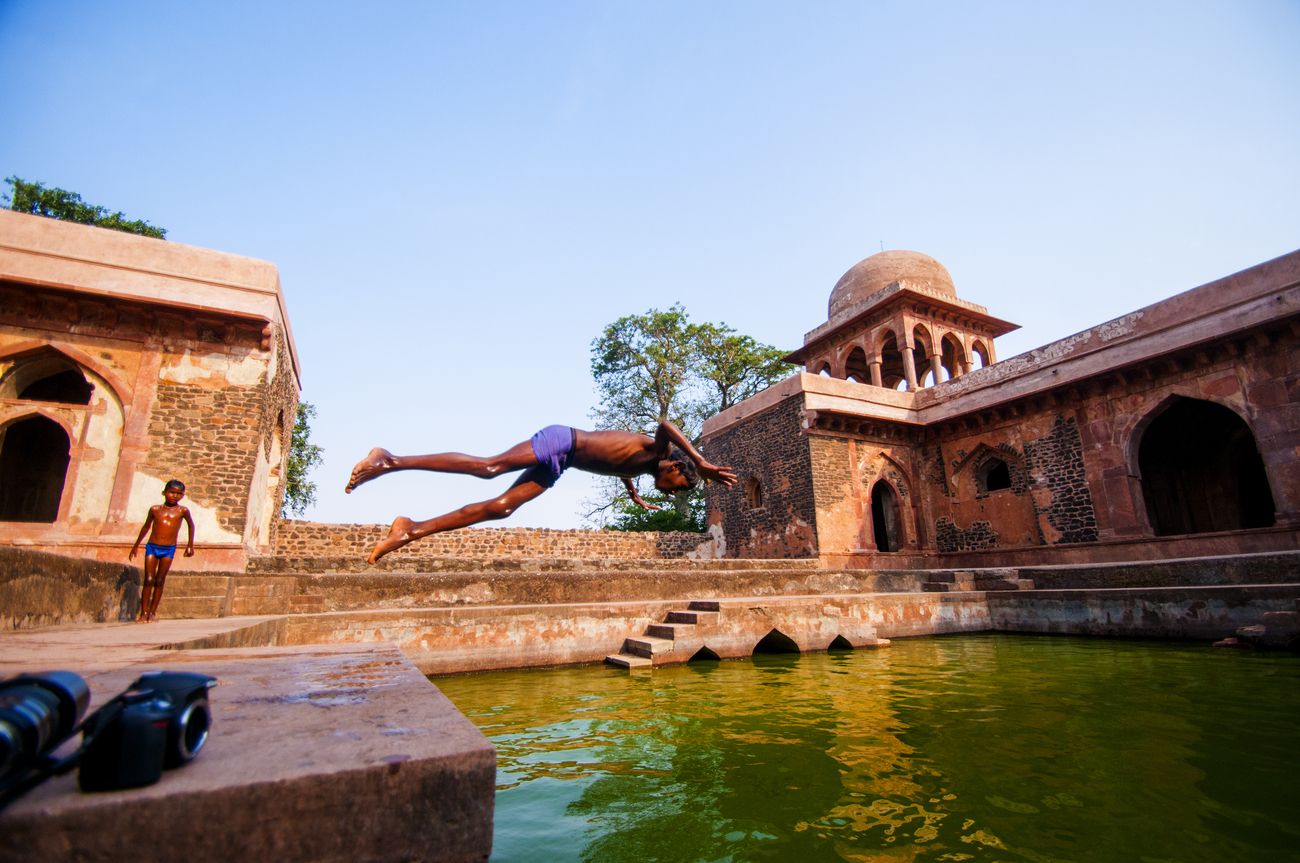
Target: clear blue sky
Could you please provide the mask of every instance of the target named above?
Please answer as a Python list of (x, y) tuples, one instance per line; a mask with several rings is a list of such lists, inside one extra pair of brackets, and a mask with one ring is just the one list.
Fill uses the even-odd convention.
[[(1024, 327), (997, 342), (1003, 359), (1300, 246), (1300, 2), (1277, 0), (1206, 2), (420, 2), (81, 2), (0, 0), (0, 172), (54, 185), (169, 229), (168, 239), (270, 260), (279, 266), (303, 367), (303, 396), (318, 406), (314, 438), (326, 451), (313, 519), (365, 522), (434, 515), (505, 486), (466, 478), (402, 473), (342, 495), (350, 465), (377, 442), (397, 451), (500, 451), (550, 422), (586, 426), (594, 398), (589, 372), (589, 343), (615, 317), (682, 301), (696, 320), (723, 321), (766, 342), (793, 349), (825, 316), (829, 291), (845, 269), (882, 247), (921, 250), (948, 265), (961, 295)], [(573, 473), (503, 525), (574, 527), (590, 484)]]

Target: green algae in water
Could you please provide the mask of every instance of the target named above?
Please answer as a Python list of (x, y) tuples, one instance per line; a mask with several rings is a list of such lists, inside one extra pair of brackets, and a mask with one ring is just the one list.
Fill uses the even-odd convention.
[(498, 768), (493, 861), (935, 861), (1143, 861), (1147, 863), (1300, 860), (1300, 658), (1216, 650), (1197, 645), (992, 635), (906, 640), (880, 651), (777, 656), (630, 672), (595, 666), (437, 678), (434, 683), (498, 746)]

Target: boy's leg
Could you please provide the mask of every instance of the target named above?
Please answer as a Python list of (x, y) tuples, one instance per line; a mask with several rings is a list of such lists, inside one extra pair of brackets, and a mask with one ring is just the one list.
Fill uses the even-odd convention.
[(483, 457), (454, 452), (407, 456), (397, 456), (381, 448), (372, 449), (368, 455), (355, 465), (344, 491), (349, 493), (361, 484), (390, 472), (402, 470), (421, 470), (467, 474), (482, 478), (492, 478), (501, 474), (537, 465), (537, 459), (530, 441), (525, 441), (495, 456)]
[(392, 523), (388, 536), (374, 547), (368, 559), (369, 563), (374, 563), (386, 554), (425, 536), (464, 527), (485, 521), (505, 518), (512, 514), (519, 506), (537, 497), (547, 490), (548, 486), (538, 481), (543, 469), (536, 467), (525, 472), (504, 494), (492, 499), (467, 505), (453, 512), (418, 523), (404, 517), (399, 517)]
[(156, 620), (156, 612), (162, 596), (166, 577), (174, 559), (170, 557), (157, 558), (157, 569), (154, 581), (154, 590), (151, 605), (149, 611), (149, 620)]
[(146, 553), (143, 569), (144, 574), (141, 595), (141, 605), (136, 622), (147, 620), (154, 587), (154, 579), (158, 564), (158, 558), (153, 555)]

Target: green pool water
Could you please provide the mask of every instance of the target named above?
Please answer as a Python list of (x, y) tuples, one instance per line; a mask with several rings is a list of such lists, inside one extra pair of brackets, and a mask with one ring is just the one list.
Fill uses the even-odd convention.
[(879, 651), (777, 656), (630, 672), (595, 666), (437, 678), (434, 682), (499, 748), (493, 863), (512, 861), (1116, 861), (1300, 861), (1300, 658), (1217, 650), (1205, 646), (1092, 639), (988, 635), (905, 640)]

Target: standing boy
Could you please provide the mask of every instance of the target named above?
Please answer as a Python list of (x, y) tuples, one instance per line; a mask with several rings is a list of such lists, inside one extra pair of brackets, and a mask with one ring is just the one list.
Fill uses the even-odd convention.
[(140, 615), (137, 621), (154, 621), (163, 590), (165, 579), (171, 567), (182, 521), (189, 526), (189, 537), (184, 556), (191, 557), (194, 552), (194, 523), (187, 508), (178, 504), (185, 494), (184, 482), (171, 478), (163, 489), (164, 503), (152, 506), (129, 555), (129, 559), (133, 560), (144, 537), (153, 527), (146, 546)]

